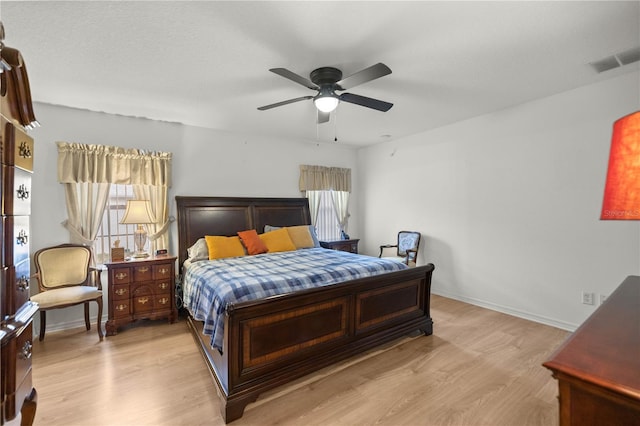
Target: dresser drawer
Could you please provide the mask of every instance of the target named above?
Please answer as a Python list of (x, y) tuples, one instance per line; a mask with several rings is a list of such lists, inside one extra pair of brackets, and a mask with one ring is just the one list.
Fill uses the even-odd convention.
[[(8, 279), (8, 267), (3, 266), (0, 270), (0, 322), (11, 312), (7, 306), (8, 302), (8, 294), (9, 290)], [(0, 392), (2, 389), (0, 384), (0, 386)], [(0, 362), (0, 366), (2, 365)]]
[(130, 296), (129, 290), (129, 284), (114, 284), (113, 287), (113, 293), (111, 296), (113, 300), (128, 300)]
[(117, 300), (119, 301), (113, 300), (115, 301), (109, 303), (113, 303), (113, 316), (117, 319), (129, 317), (131, 313), (130, 310), (130, 300)]
[(159, 295), (160, 294), (171, 294), (172, 288), (172, 281), (168, 279), (165, 280), (155, 281), (153, 285), (154, 293), (155, 294)]
[(110, 282), (113, 284), (122, 284), (131, 282), (131, 270), (127, 266), (123, 268), (115, 268), (110, 271)]
[(31, 208), (31, 172), (26, 171), (12, 166), (2, 166), (3, 183), (2, 206), (2, 215), (29, 215)]
[(133, 267), (133, 276), (134, 282), (151, 281), (152, 277), (152, 265), (141, 265)]
[[(20, 334), (17, 338), (16, 369), (16, 383), (22, 383), (31, 370), (32, 358), (33, 337), (32, 323), (29, 324)], [(23, 397), (20, 401), (24, 399)]]
[(161, 264), (153, 265), (153, 280), (170, 279), (174, 277), (172, 277), (173, 265), (170, 263), (165, 263)]
[(15, 265), (7, 267), (7, 287), (9, 292), (12, 292), (10, 296), (11, 304), (9, 308), (9, 312), (15, 312), (24, 304), (29, 300), (30, 294), (30, 261), (28, 258)]
[(5, 247), (4, 256), (4, 265), (15, 265), (26, 259), (29, 259), (30, 223), (29, 216), (8, 216), (3, 218), (4, 243)]
[(148, 312), (153, 311), (154, 307), (154, 295), (149, 283), (138, 287), (132, 290), (132, 312), (134, 316), (142, 312)]
[(22, 130), (14, 126), (10, 123), (3, 119), (2, 122), (3, 133), (2, 163), (11, 166), (15, 166), (28, 171), (33, 171), (33, 160), (34, 140)]
[(3, 358), (6, 354), (10, 358), (4, 361), (8, 371), (15, 373), (6, 378), (5, 387), (5, 416), (10, 419), (14, 418), (19, 412), (26, 397), (30, 394), (33, 387), (32, 382), (31, 370), (32, 362), (32, 348), (33, 344), (32, 337), (32, 323), (30, 322), (10, 344), (15, 346), (9, 351), (3, 353)]
[(172, 307), (171, 297), (170, 293), (166, 295), (157, 295), (155, 298), (155, 306), (157, 311), (160, 312), (170, 311)]

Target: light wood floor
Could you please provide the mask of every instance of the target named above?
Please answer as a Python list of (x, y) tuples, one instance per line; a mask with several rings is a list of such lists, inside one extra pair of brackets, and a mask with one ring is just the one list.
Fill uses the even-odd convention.
[[(325, 369), (262, 395), (257, 402), (248, 406), (243, 417), (233, 425), (443, 425), (558, 425), (557, 384), (541, 364), (567, 336), (567, 332), (438, 296), (432, 298), (433, 335), (405, 338), (359, 357)], [(212, 380), (183, 319), (172, 326), (163, 321), (142, 321), (99, 343), (95, 330), (78, 329), (46, 334), (45, 342), (34, 343), (33, 380), (39, 396), (35, 425), (221, 425), (218, 400)]]

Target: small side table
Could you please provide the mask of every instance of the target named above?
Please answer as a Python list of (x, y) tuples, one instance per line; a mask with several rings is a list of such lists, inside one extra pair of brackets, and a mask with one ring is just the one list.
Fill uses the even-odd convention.
[(357, 254), (358, 252), (358, 245), (359, 239), (348, 239), (346, 240), (322, 241), (320, 242), (321, 247), (329, 249), (342, 251), (349, 252)]
[(164, 255), (155, 257), (143, 258), (105, 263), (108, 270), (108, 320), (106, 324), (107, 336), (116, 335), (118, 327), (132, 322), (138, 319), (153, 319), (168, 318), (170, 323), (176, 322), (178, 316), (175, 301), (175, 266), (176, 256)]

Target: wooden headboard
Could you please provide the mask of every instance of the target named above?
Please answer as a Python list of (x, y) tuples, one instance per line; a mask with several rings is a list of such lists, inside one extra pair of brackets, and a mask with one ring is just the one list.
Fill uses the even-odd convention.
[(308, 202), (307, 198), (250, 198), (228, 197), (200, 197), (176, 196), (177, 208), (179, 254), (178, 255), (180, 268), (187, 257), (187, 249), (203, 236), (208, 235), (234, 236), (237, 232), (250, 229), (256, 229), (258, 233), (262, 233), (265, 225), (280, 226), (290, 226), (311, 224)]

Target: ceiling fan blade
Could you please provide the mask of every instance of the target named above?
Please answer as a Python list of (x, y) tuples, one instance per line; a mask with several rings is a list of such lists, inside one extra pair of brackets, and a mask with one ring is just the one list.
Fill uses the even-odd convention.
[(319, 110), (317, 110), (318, 115), (317, 119), (317, 123), (320, 124), (324, 123), (329, 122), (330, 118), (330, 113), (328, 112), (323, 112)]
[(385, 112), (389, 110), (394, 104), (383, 101), (359, 95), (348, 93), (344, 93), (340, 95), (340, 100), (347, 102), (374, 109)]
[(270, 71), (283, 77), (293, 81), (306, 87), (313, 90), (318, 90), (319, 86), (307, 79), (284, 68), (273, 68), (268, 71)]
[(337, 82), (336, 85), (340, 86), (341, 90), (346, 90), (369, 81), (382, 77), (391, 73), (391, 69), (383, 63), (378, 63), (351, 75)]
[(257, 109), (262, 111), (281, 106), (305, 100), (311, 99), (314, 97), (309, 95), (310, 96), (305, 96), (287, 100), (267, 105), (259, 107)]

